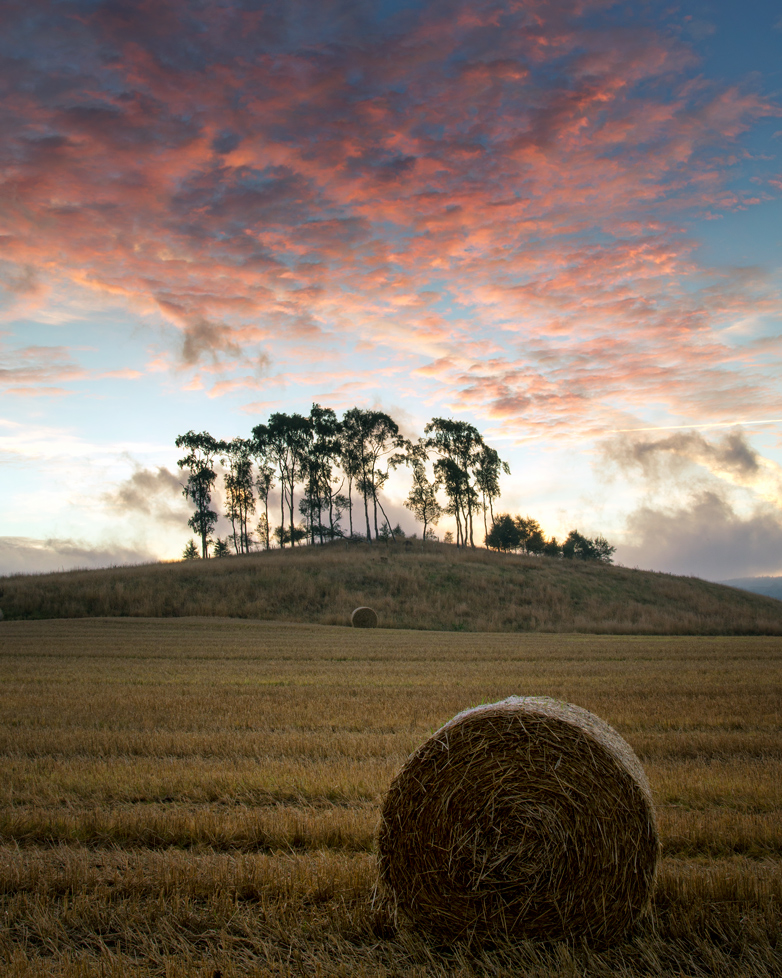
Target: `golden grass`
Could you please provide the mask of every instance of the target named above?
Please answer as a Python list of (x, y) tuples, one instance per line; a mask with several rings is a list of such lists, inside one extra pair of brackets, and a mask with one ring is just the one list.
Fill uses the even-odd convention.
[[(3, 622), (0, 634), (0, 974), (15, 978), (125, 976), (351, 975), (444, 977), (448, 975), (623, 976), (660, 975), (779, 976), (782, 964), (782, 642), (772, 637), (725, 638), (453, 633), (353, 629), (243, 621), (126, 619)], [(652, 917), (621, 943), (604, 951), (562, 944), (441, 948), (395, 924), (387, 906), (373, 897), (377, 875), (373, 841), (382, 797), (411, 750), (461, 709), (512, 694), (549, 695), (587, 707), (620, 730), (644, 764), (657, 803), (664, 856)]]
[(443, 544), (410, 541), (386, 546), (338, 542), (324, 547), (303, 547), (223, 559), (0, 578), (0, 598), (6, 617), (13, 619), (111, 616), (164, 617), (207, 615), (349, 626), (353, 609), (368, 605), (378, 614), (381, 627), (455, 631), (496, 632), (552, 631), (615, 634), (782, 634), (782, 601), (700, 580), (597, 564), (462, 549)]

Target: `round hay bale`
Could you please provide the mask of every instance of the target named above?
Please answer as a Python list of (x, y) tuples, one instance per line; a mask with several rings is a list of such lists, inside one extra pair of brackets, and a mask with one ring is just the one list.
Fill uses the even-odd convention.
[(392, 783), (384, 803), (379, 832), (379, 871), (400, 915), (414, 925), (444, 939), (526, 938), (556, 940), (580, 936), (600, 943), (620, 936), (649, 907), (659, 858), (659, 842), (650, 788), (640, 762), (624, 739), (604, 721), (584, 709), (544, 697), (515, 697), (460, 713), (418, 748)]
[(378, 617), (375, 611), (368, 607), (363, 606), (357, 608), (352, 612), (351, 619), (351, 623), (353, 627), (362, 628), (372, 628), (377, 627), (378, 621)]

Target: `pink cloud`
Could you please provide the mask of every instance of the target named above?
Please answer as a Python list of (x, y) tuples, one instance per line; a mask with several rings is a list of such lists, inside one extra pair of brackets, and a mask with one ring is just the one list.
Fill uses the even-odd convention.
[[(407, 369), (444, 386), (453, 403), (519, 425), (590, 426), (655, 398), (708, 413), (726, 398), (763, 408), (768, 383), (755, 388), (736, 369), (736, 351), (716, 335), (723, 326), (761, 307), (771, 315), (781, 304), (766, 283), (705, 278), (683, 229), (694, 216), (758, 206), (765, 198), (731, 190), (729, 176), (740, 159), (740, 139), (760, 117), (780, 114), (778, 107), (754, 92), (708, 84), (690, 47), (646, 23), (620, 26), (602, 3), (554, 2), (429, 4), (388, 31), (362, 23), (354, 37), (338, 3), (323, 3), (296, 32), (269, 5), (254, 13), (207, 2), (196, 15), (188, 4), (72, 7), (79, 15), (42, 26), (20, 75), (7, 76), (3, 120), (7, 136), (0, 252), (11, 264), (8, 281), (30, 289), (54, 271), (154, 312), (178, 334), (177, 363), (192, 373), (187, 388), (198, 389), (211, 374), (211, 397), (251, 387), (270, 350), (293, 361), (336, 358), (345, 347), (372, 356), (386, 346)], [(156, 351), (149, 369), (166, 369), (176, 361)], [(29, 384), (49, 383), (43, 370)]]
[(137, 379), (144, 375), (141, 371), (130, 369), (121, 369), (117, 370), (109, 371), (99, 376), (109, 379), (126, 379), (130, 380)]
[(7, 395), (25, 396), (62, 396), (72, 392), (66, 388), (61, 388), (59, 384), (83, 379), (88, 376), (87, 372), (72, 360), (69, 351), (63, 347), (32, 346), (16, 350), (0, 349), (0, 386)]

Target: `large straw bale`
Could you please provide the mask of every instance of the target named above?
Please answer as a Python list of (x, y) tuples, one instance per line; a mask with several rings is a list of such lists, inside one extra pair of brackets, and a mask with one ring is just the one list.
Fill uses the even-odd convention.
[(458, 714), (415, 751), (390, 787), (383, 809), (379, 833), (379, 870), (400, 917), (442, 939), (529, 938), (552, 940), (583, 937), (599, 943), (619, 937), (649, 907), (659, 856), (659, 841), (650, 789), (640, 762), (624, 739), (603, 720), (579, 707), (544, 697), (515, 697)]
[(378, 621), (377, 613), (371, 608), (363, 606), (357, 608), (352, 612), (351, 619), (351, 623), (353, 627), (362, 628), (372, 628), (377, 627)]

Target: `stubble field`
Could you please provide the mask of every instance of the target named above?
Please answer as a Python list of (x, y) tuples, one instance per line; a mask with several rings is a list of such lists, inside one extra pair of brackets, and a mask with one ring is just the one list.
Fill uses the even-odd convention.
[[(3, 622), (0, 636), (0, 974), (11, 976), (75, 976), (392, 975), (557, 975), (782, 975), (782, 642), (779, 638), (665, 637), (377, 631), (212, 619), (109, 619)], [(648, 773), (658, 807), (664, 859), (652, 914), (622, 943), (610, 948), (525, 944), (490, 947), (438, 947), (397, 925), (376, 887), (374, 833), (384, 792), (411, 750), (462, 708), (513, 694), (550, 695), (585, 706), (616, 726), (638, 753)]]

